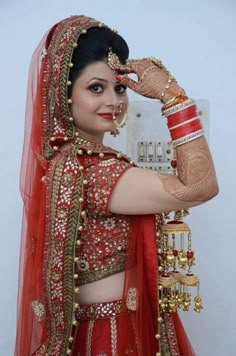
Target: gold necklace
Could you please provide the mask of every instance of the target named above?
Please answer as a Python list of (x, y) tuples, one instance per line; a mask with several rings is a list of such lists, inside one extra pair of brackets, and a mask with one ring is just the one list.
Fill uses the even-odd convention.
[(89, 141), (80, 137), (78, 132), (76, 132), (75, 135), (74, 141), (73, 141), (71, 146), (76, 147), (77, 151), (78, 154), (82, 156), (82, 155), (87, 154), (87, 155), (98, 154), (100, 158), (103, 158), (106, 153), (108, 154), (112, 154), (116, 155), (117, 158), (120, 159), (125, 156), (122, 153), (115, 150), (107, 146), (94, 142)]

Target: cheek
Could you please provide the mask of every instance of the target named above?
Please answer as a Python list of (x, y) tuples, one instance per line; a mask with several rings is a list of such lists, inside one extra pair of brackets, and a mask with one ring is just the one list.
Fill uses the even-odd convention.
[(76, 114), (93, 112), (95, 110), (96, 106), (94, 100), (92, 100), (88, 97), (90, 96), (83, 95), (79, 95), (81, 96), (74, 97), (74, 99), (72, 99), (72, 113)]

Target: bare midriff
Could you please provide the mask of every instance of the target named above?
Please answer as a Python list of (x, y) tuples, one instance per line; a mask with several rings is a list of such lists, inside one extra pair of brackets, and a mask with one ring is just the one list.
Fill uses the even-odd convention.
[(123, 291), (124, 279), (124, 272), (121, 272), (91, 283), (80, 286), (79, 300), (75, 300), (83, 305), (95, 303), (107, 302), (117, 300), (121, 300)]

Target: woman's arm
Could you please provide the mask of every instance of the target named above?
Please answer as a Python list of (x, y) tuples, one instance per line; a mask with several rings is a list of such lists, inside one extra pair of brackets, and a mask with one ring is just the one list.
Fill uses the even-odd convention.
[(203, 203), (217, 195), (218, 191), (218, 186), (214, 166), (208, 146), (204, 137), (201, 137), (197, 139), (176, 148), (178, 176), (166, 174), (156, 173), (147, 169), (135, 168), (129, 168), (120, 179), (113, 192), (110, 203), (110, 211), (114, 213), (125, 214), (148, 214), (182, 209), (192, 207)]
[[(217, 195), (218, 191), (218, 186), (212, 158), (206, 141), (202, 134), (200, 121), (197, 117), (196, 107), (193, 101), (187, 99), (184, 91), (159, 60), (147, 58), (140, 60), (131, 60), (124, 66), (121, 65), (116, 69), (126, 74), (116, 78), (126, 85), (137, 93), (150, 98), (159, 99), (164, 104), (164, 113), (167, 117), (169, 127), (173, 142), (176, 147), (177, 166), (178, 176), (156, 173), (149, 170), (138, 168), (131, 168), (122, 176), (113, 192), (110, 203), (110, 211), (114, 213), (127, 214), (145, 214), (176, 210), (191, 207), (203, 203)], [(135, 73), (138, 78), (137, 82), (128, 77), (127, 73)], [(172, 108), (168, 108), (168, 103), (177, 101), (177, 102)], [(182, 104), (178, 104), (178, 99), (183, 100)]]

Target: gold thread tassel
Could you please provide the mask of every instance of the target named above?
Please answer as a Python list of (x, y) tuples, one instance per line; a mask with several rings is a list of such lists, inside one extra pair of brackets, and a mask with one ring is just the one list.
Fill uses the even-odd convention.
[[(195, 255), (192, 246), (192, 240), (191, 231), (188, 225), (181, 220), (188, 214), (188, 210), (179, 211), (174, 211), (174, 219), (169, 221), (162, 225), (159, 243), (160, 241), (160, 247), (158, 251), (159, 255), (159, 270), (160, 274), (159, 281), (159, 290), (161, 290), (161, 294), (160, 307), (163, 312), (173, 312), (177, 310), (177, 308), (181, 308), (185, 311), (188, 311), (191, 305), (192, 301), (190, 290), (192, 287), (197, 288), (197, 293), (194, 299), (194, 310), (199, 313), (203, 307), (201, 298), (199, 294), (199, 290), (200, 282), (199, 277), (192, 273), (191, 270), (195, 263)], [(170, 218), (170, 213), (165, 213), (164, 217), (169, 220)], [(187, 269), (187, 273), (183, 274), (179, 271)]]

